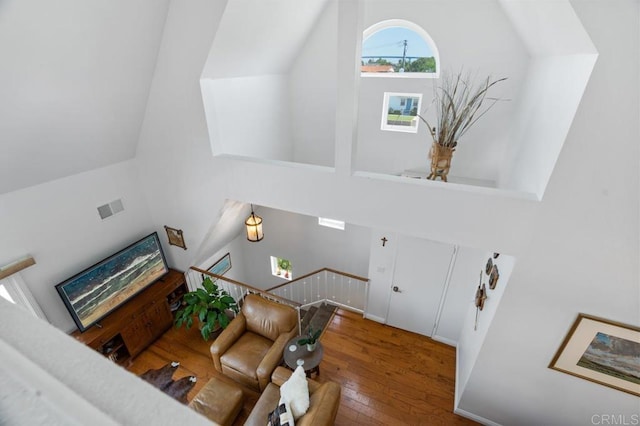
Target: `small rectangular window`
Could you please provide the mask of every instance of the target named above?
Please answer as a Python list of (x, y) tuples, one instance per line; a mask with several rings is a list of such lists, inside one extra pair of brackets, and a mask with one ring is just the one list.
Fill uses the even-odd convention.
[(345, 229), (345, 223), (346, 222), (333, 219), (319, 217), (318, 220), (319, 225), (336, 229), (343, 230)]
[(292, 280), (292, 265), (289, 260), (273, 256), (271, 256), (271, 265), (272, 275), (288, 280)]
[(2, 284), (0, 284), (0, 297), (4, 298), (5, 299), (14, 304), (16, 303), (11, 296), (4, 285)]

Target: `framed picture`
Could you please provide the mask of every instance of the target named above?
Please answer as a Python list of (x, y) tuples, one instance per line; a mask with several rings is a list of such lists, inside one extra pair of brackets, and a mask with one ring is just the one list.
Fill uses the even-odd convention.
[(582, 314), (580, 314), (548, 367), (556, 370), (638, 396), (640, 396), (640, 334), (640, 328)]
[(168, 237), (169, 245), (175, 245), (182, 248), (186, 250), (187, 249), (185, 243), (182, 230), (177, 229), (166, 226), (164, 226)]
[(210, 267), (206, 270), (209, 272), (218, 275), (224, 275), (232, 267), (230, 259), (230, 253), (227, 253)]
[(385, 92), (384, 96), (382, 113), (381, 128), (383, 130), (404, 132), (417, 133), (419, 121), (418, 113), (421, 107), (422, 94)]

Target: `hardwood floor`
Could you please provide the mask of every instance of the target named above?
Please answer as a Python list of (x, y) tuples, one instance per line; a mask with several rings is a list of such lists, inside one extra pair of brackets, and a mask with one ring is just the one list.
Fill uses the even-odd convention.
[[(336, 421), (336, 425), (403, 425), (463, 425), (476, 423), (452, 413), (453, 409), (455, 370), (455, 349), (422, 336), (364, 319), (358, 314), (339, 309), (321, 338), (324, 348), (324, 356), (318, 381), (332, 380), (341, 384), (342, 392), (341, 403)], [(189, 401), (208, 380), (214, 376), (226, 381), (233, 382), (215, 371), (209, 353), (210, 342), (204, 342), (196, 329), (189, 330), (173, 328), (136, 358), (128, 369), (138, 375), (152, 368), (159, 368), (171, 361), (180, 361), (181, 364), (173, 379), (194, 374), (198, 380), (188, 397)], [(242, 425), (260, 395), (244, 387), (246, 403), (235, 424)]]

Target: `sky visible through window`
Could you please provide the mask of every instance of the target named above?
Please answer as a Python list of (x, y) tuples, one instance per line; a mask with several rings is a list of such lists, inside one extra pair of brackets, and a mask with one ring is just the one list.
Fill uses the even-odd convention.
[(431, 49), (421, 36), (411, 30), (401, 27), (389, 27), (381, 30), (375, 33), (363, 42), (362, 57), (379, 57), (383, 58), (391, 56), (402, 56), (403, 52), (404, 40), (407, 40), (407, 50), (406, 55), (409, 57), (432, 57), (434, 55)]

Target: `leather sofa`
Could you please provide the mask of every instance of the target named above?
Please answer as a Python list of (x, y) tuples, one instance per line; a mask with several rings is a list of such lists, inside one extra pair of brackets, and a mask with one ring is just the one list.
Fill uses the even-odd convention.
[[(296, 426), (328, 426), (333, 425), (336, 417), (340, 402), (341, 389), (338, 383), (330, 382), (320, 383), (314, 380), (307, 379), (310, 396), (310, 403), (309, 408), (305, 414), (295, 421)], [(244, 425), (249, 426), (258, 425), (265, 426), (268, 414), (276, 408), (280, 398), (280, 387), (291, 375), (292, 371), (282, 367), (277, 367), (272, 375), (271, 380), (254, 407)]]
[(282, 361), (284, 348), (287, 342), (298, 334), (298, 315), (294, 308), (268, 300), (256, 295), (251, 294), (246, 296), (241, 311), (220, 334), (211, 346), (210, 350), (216, 370), (239, 383), (259, 392), (263, 392), (269, 383), (272, 372)]

